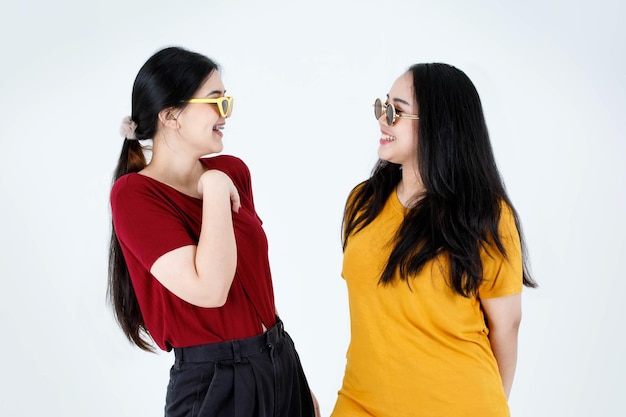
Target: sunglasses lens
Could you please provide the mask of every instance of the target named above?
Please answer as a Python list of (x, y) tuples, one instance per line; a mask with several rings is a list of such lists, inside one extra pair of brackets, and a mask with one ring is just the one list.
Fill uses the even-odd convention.
[(395, 111), (395, 109), (393, 105), (392, 104), (388, 104), (386, 108), (386, 121), (388, 125), (388, 126), (392, 126), (394, 121)]
[(382, 113), (382, 104), (380, 99), (376, 99), (374, 104), (374, 108), (375, 116), (377, 120), (381, 117)]
[(224, 115), (224, 117), (230, 117), (233, 107), (233, 101), (232, 97), (224, 97), (220, 105)]

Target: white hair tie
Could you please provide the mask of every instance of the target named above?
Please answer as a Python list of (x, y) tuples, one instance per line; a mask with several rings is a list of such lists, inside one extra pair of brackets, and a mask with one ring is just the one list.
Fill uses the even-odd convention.
[(122, 121), (120, 128), (120, 135), (125, 138), (131, 140), (137, 139), (135, 131), (137, 126), (137, 124), (132, 120), (130, 116), (125, 116)]

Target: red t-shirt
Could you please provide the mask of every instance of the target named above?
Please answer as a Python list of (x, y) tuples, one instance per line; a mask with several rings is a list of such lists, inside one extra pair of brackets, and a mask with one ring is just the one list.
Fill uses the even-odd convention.
[(217, 169), (227, 174), (232, 180), (240, 195), (241, 207), (238, 213), (233, 213), (233, 224), (237, 247), (237, 268), (226, 303), (220, 308), (204, 308), (195, 306), (179, 298), (164, 287), (149, 272), (154, 262), (166, 252), (188, 245), (197, 245), (201, 228), (202, 200), (186, 195), (167, 185), (144, 175), (133, 173), (120, 177), (113, 186), (110, 196), (114, 229), (121, 246), (146, 326), (152, 339), (162, 350), (250, 337), (262, 333), (262, 323), (268, 328), (275, 324), (275, 304), (268, 255), (268, 246), (266, 236), (262, 228), (262, 222), (255, 211), (249, 170), (243, 161), (233, 156), (221, 155), (200, 160), (210, 169)]

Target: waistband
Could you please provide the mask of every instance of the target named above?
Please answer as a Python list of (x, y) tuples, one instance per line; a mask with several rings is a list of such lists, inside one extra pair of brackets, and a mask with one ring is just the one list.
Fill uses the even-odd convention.
[(260, 335), (247, 338), (182, 348), (174, 348), (175, 359), (176, 363), (185, 362), (210, 362), (231, 360), (238, 362), (241, 358), (257, 354), (276, 346), (282, 340), (284, 333), (284, 327), (282, 321), (277, 318), (276, 324), (264, 333)]

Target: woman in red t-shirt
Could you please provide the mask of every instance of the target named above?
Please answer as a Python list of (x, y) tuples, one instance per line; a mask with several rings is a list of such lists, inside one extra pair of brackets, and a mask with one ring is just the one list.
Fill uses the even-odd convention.
[[(312, 416), (317, 414), (317, 403), (311, 393), (292, 341), (276, 315), (266, 238), (261, 221), (255, 210), (249, 170), (242, 160), (228, 155), (205, 157), (223, 151), (222, 133), (233, 106), (233, 99), (227, 95), (216, 64), (205, 56), (181, 48), (173, 47), (158, 51), (141, 68), (135, 80), (132, 96), (132, 115), (122, 121), (121, 135), (125, 138), (110, 197), (113, 225), (111, 241), (108, 292), (119, 323), (128, 339), (144, 350), (153, 351), (151, 340), (163, 351), (175, 350), (175, 362), (171, 369), (165, 408), (165, 416)], [(147, 164), (141, 140), (152, 140), (151, 159)]]

